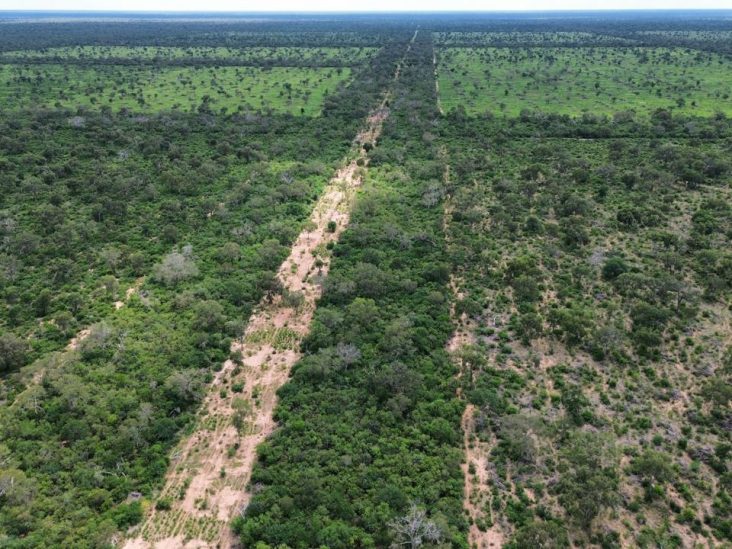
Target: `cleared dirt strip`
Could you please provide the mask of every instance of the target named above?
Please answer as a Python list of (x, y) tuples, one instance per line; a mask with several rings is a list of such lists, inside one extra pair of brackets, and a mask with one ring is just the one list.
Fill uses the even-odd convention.
[[(299, 235), (288, 257), (280, 267), (278, 276), (288, 298), (264, 299), (252, 315), (243, 338), (233, 345), (233, 350), (242, 353), (241, 365), (228, 360), (215, 377), (201, 406), (192, 435), (184, 438), (173, 453), (164, 488), (157, 500), (157, 508), (163, 501), (166, 510), (151, 509), (143, 523), (124, 544), (125, 549), (191, 549), (236, 547), (237, 543), (229, 526), (233, 517), (245, 510), (251, 497), (247, 489), (258, 446), (275, 428), (273, 414), (276, 403), (276, 392), (288, 379), (291, 368), (301, 358), (300, 343), (308, 332), (321, 289), (321, 284), (329, 269), (330, 253), (326, 245), (336, 241), (347, 225), (355, 194), (363, 179), (368, 158), (362, 144), (375, 142), (389, 113), (387, 106), (391, 94), (387, 91), (381, 104), (367, 119), (364, 130), (354, 139), (358, 154), (332, 178), (315, 207), (306, 230)], [(393, 78), (398, 80), (400, 63)]]
[[(481, 411), (472, 404), (467, 403), (461, 421), (464, 449), (464, 461), (462, 467), (464, 478), (464, 497), (463, 506), (469, 518), (468, 542), (471, 548), (482, 549), (498, 549), (504, 545), (506, 536), (500, 521), (491, 510), (491, 481), (489, 471), (490, 452), (495, 440), (488, 442), (479, 438), (476, 431), (476, 418)], [(465, 313), (458, 316), (455, 304), (464, 297), (459, 277), (451, 275), (449, 286), (454, 298), (449, 312), (455, 329), (447, 344), (447, 348), (457, 368), (457, 379), (475, 375), (470, 366), (463, 359), (463, 352), (476, 343), (475, 331), (476, 327)], [(453, 212), (452, 201), (448, 196), (443, 219), (443, 228), (448, 248), (450, 244), (449, 224)], [(443, 179), (446, 186), (450, 188), (450, 168), (444, 149), (441, 153), (445, 165)], [(458, 398), (466, 398), (458, 387)]]

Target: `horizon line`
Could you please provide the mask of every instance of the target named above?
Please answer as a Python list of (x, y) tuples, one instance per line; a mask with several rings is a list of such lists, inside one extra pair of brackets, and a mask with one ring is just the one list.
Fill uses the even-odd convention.
[(290, 14), (390, 14), (398, 13), (409, 14), (443, 14), (460, 13), (464, 14), (517, 13), (596, 13), (619, 12), (732, 12), (732, 8), (699, 8), (690, 7), (686, 8), (613, 8), (591, 9), (525, 9), (503, 10), (482, 10), (466, 9), (444, 10), (266, 10), (254, 10), (248, 11), (226, 10), (147, 10), (97, 9), (45, 9), (41, 8), (29, 9), (0, 9), (0, 13), (25, 13), (86, 14), (106, 13), (133, 14), (224, 14), (249, 15)]

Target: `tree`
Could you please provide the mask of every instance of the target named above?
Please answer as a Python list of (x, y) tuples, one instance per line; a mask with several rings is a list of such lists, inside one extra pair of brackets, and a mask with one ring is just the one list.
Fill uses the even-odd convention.
[(531, 465), (535, 462), (537, 449), (535, 440), (542, 431), (543, 427), (540, 420), (536, 417), (523, 414), (512, 414), (504, 417), (500, 420), (500, 428), (499, 433), (500, 443), (500, 447), (512, 461), (527, 465)]
[(615, 506), (619, 500), (619, 482), (617, 468), (618, 457), (615, 447), (607, 436), (589, 432), (575, 432), (571, 437), (561, 453), (562, 460), (560, 464), (560, 480), (557, 486), (560, 504), (564, 507), (569, 517), (584, 529), (588, 530), (596, 516), (605, 508)]
[(517, 304), (526, 303), (530, 303), (538, 301), (541, 297), (541, 292), (535, 278), (526, 275), (522, 275), (510, 281), (514, 291), (514, 298)]
[(107, 275), (101, 278), (101, 282), (102, 286), (110, 297), (116, 297), (117, 293), (119, 289), (119, 283), (116, 277), (112, 275)]
[(225, 317), (223, 308), (218, 302), (211, 300), (206, 300), (195, 305), (194, 320), (194, 326), (198, 329), (211, 332), (217, 330), (223, 325)]
[(647, 450), (632, 461), (632, 470), (635, 474), (639, 475), (644, 482), (653, 483), (662, 483), (670, 481), (674, 478), (674, 472), (668, 455), (654, 450)]
[(509, 545), (512, 549), (556, 549), (565, 548), (570, 546), (566, 530), (562, 525), (555, 522), (541, 522), (535, 521), (527, 524), (518, 529), (512, 541)]
[(200, 380), (195, 372), (186, 370), (174, 373), (166, 379), (165, 386), (174, 398), (184, 403), (197, 401), (201, 397), (202, 385)]
[(52, 293), (47, 289), (43, 289), (38, 295), (33, 304), (34, 306), (35, 312), (38, 317), (43, 317), (49, 313), (52, 301)]
[(597, 328), (593, 335), (590, 347), (593, 357), (597, 360), (602, 360), (616, 351), (621, 351), (624, 339), (624, 333), (621, 329), (614, 326), (602, 326)]
[(161, 263), (157, 264), (154, 269), (154, 278), (166, 285), (174, 285), (184, 280), (197, 276), (199, 271), (193, 259), (189, 254), (174, 251), (164, 257)]
[(436, 543), (441, 539), (442, 534), (439, 528), (434, 521), (428, 519), (426, 511), (419, 508), (415, 503), (411, 503), (409, 512), (405, 515), (393, 521), (389, 525), (393, 535), (394, 541), (391, 547), (400, 547), (405, 546), (415, 549), (420, 547), (426, 543)]
[(113, 328), (105, 322), (101, 322), (92, 326), (85, 338), (83, 338), (79, 346), (82, 357), (86, 359), (93, 359), (104, 355), (110, 349), (114, 334)]
[(0, 372), (6, 372), (14, 370), (24, 366), (27, 360), (27, 355), (28, 347), (25, 341), (10, 333), (0, 335)]
[(590, 404), (584, 395), (580, 386), (575, 384), (567, 384), (562, 387), (561, 392), (561, 400), (567, 414), (572, 423), (578, 426), (583, 425), (591, 416), (591, 412), (585, 408)]
[(241, 256), (241, 249), (240, 245), (234, 242), (227, 242), (220, 249), (217, 254), (219, 258), (223, 261), (227, 261), (232, 262), (237, 261)]
[(4, 500), (11, 505), (28, 505), (34, 496), (35, 488), (33, 481), (27, 478), (23, 471), (15, 469), (4, 469), (0, 471), (0, 501)]
[(100, 252), (100, 258), (106, 265), (111, 272), (116, 275), (120, 260), (122, 256), (122, 252), (118, 249), (109, 245)]
[(592, 310), (581, 305), (573, 305), (570, 307), (566, 307), (550, 310), (548, 317), (550, 324), (559, 328), (569, 346), (581, 344), (588, 334), (590, 329), (593, 325), (594, 321)]
[(336, 353), (345, 368), (346, 368), (358, 361), (361, 357), (361, 353), (355, 345), (351, 343), (347, 343), (339, 342), (336, 348)]
[(611, 257), (604, 263), (602, 270), (602, 275), (605, 280), (610, 281), (615, 280), (616, 278), (629, 270), (627, 263), (621, 257)]

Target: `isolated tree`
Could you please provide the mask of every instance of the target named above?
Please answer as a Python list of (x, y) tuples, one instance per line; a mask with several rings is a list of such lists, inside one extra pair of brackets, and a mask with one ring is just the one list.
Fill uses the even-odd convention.
[(421, 509), (414, 503), (412, 503), (409, 512), (405, 515), (391, 522), (390, 526), (394, 539), (392, 546), (396, 548), (405, 546), (414, 549), (421, 547), (426, 543), (436, 543), (441, 539), (442, 534), (436, 523), (428, 518), (425, 510)]
[(614, 280), (630, 269), (628, 265), (621, 257), (611, 257), (604, 263), (602, 270), (602, 275), (605, 280), (610, 281)]

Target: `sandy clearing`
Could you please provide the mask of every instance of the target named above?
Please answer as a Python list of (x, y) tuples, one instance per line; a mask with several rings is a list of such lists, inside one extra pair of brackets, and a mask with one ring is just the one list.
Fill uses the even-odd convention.
[[(292, 367), (300, 357), (300, 342), (307, 333), (322, 289), (320, 283), (329, 271), (331, 257), (326, 244), (336, 241), (348, 224), (355, 191), (361, 185), (368, 161), (363, 144), (376, 141), (389, 114), (387, 106), (391, 94), (387, 90), (380, 105), (368, 116), (363, 129), (354, 139), (354, 148), (357, 152), (350, 161), (336, 172), (313, 209), (308, 227), (299, 234), (277, 275), (286, 291), (302, 293), (303, 303), (296, 308), (287, 305), (280, 296), (262, 300), (251, 316), (242, 339), (232, 344), (232, 350), (240, 352), (243, 358), (241, 366), (228, 360), (214, 378), (198, 413), (193, 433), (182, 440), (175, 451), (160, 496), (170, 502), (172, 509), (164, 511), (151, 510), (140, 527), (133, 530), (124, 545), (124, 549), (225, 548), (238, 546), (229, 524), (234, 517), (245, 510), (252, 496), (249, 480), (256, 457), (256, 449), (275, 429), (274, 412), (277, 391), (287, 380)], [(284, 330), (294, 339), (284, 349), (278, 337)], [(230, 390), (234, 383), (244, 387), (240, 394)], [(393, 80), (398, 80), (403, 59), (397, 66)], [(336, 221), (336, 229), (331, 233), (327, 227), (330, 221)]]
[[(120, 310), (139, 289), (145, 278), (138, 278), (133, 286), (129, 287), (125, 292), (125, 297), (124, 301), (116, 301), (114, 304), (115, 310)], [(84, 328), (77, 333), (69, 342), (66, 348), (67, 351), (77, 350), (81, 342), (89, 336), (90, 332), (90, 328)]]
[(70, 351), (77, 350), (81, 342), (88, 337), (91, 332), (90, 328), (84, 328), (77, 333), (69, 342), (65, 349)]

